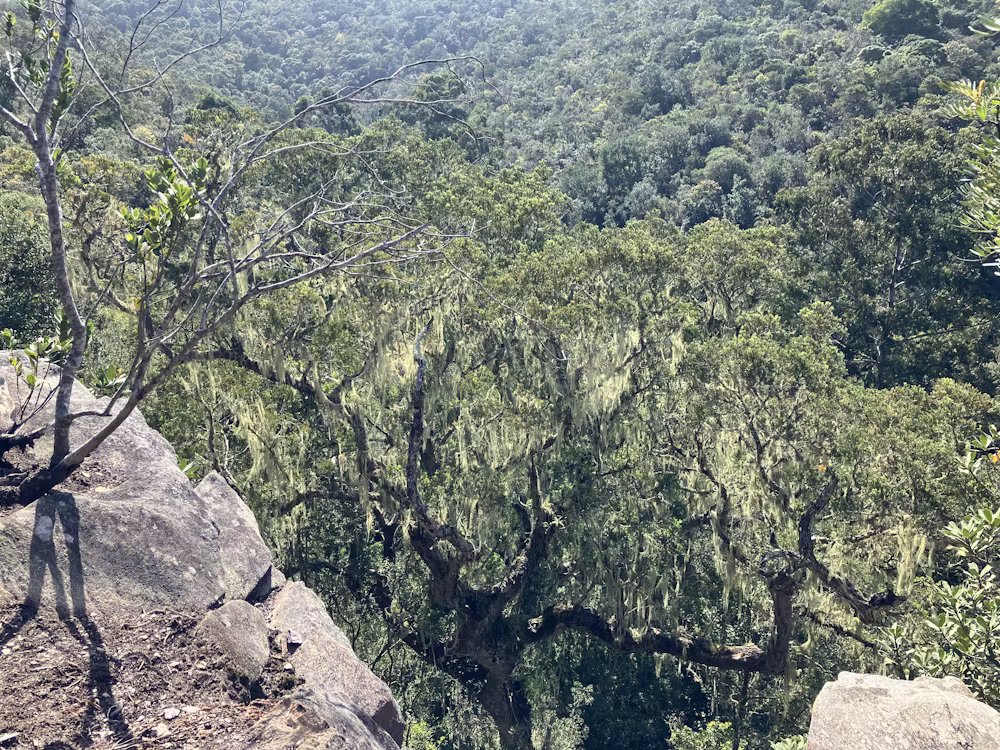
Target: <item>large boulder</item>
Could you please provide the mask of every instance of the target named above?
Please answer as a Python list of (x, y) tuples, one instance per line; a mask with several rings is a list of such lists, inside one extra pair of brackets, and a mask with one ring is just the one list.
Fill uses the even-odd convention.
[[(203, 610), (221, 601), (265, 594), (271, 580), (271, 558), (246, 507), (234, 492), (220, 489), (221, 478), (207, 477), (198, 492), (179, 468), (171, 446), (134, 411), (63, 485), (36, 503), (0, 518), (0, 587), (19, 599), (40, 597), (67, 609), (67, 590), (76, 610), (87, 600), (95, 608)], [(9, 365), (10, 353), (0, 351), (0, 431), (8, 430), (25, 388)], [(73, 410), (102, 412), (107, 402), (77, 384), (73, 392)], [(45, 464), (53, 443), (49, 434), (16, 459), (25, 466)], [(74, 446), (96, 432), (107, 420), (102, 417), (85, 417), (75, 421), (71, 437)], [(41, 425), (51, 420), (54, 398), (28, 424)], [(41, 387), (55, 387), (57, 374), (54, 367)]]
[(276, 595), (270, 619), (271, 628), (277, 630), (290, 652), (289, 658), (298, 677), (303, 678), (314, 699), (314, 708), (321, 717), (332, 723), (338, 720), (345, 705), (355, 705), (361, 714), (369, 717), (400, 746), (403, 740), (404, 727), (399, 706), (386, 685), (356, 656), (346, 635), (331, 621), (321, 600), (301, 582), (289, 582)]
[(349, 704), (335, 704), (322, 699), (318, 700), (307, 690), (300, 690), (266, 713), (250, 731), (241, 746), (255, 750), (287, 750), (292, 747), (298, 750), (399, 750), (396, 742), (366, 716)]
[(879, 676), (841, 672), (836, 681), (825, 685), (814, 703), (808, 741), (809, 750), (956, 750), (1000, 750), (1000, 713), (978, 701), (961, 681), (952, 677), (938, 679), (923, 677), (911, 682)]
[(248, 582), (256, 581), (255, 588), (246, 592), (244, 598), (254, 601), (263, 600), (273, 590), (284, 584), (284, 576), (273, 566), (270, 551), (262, 544), (259, 527), (253, 513), (221, 475), (212, 470), (196, 487), (196, 492), (204, 502), (218, 529), (223, 584), (228, 591), (243, 592)]

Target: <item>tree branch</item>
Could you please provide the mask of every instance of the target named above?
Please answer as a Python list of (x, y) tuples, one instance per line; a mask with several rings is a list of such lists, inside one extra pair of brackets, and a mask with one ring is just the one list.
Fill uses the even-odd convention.
[(497, 614), (523, 591), (525, 584), (529, 581), (548, 552), (548, 543), (556, 528), (555, 519), (551, 512), (544, 508), (540, 494), (537, 468), (532, 457), (529, 478), (531, 500), (530, 533), (515, 558), (508, 567), (504, 580), (493, 588), (491, 595)]
[(541, 616), (530, 621), (523, 636), (528, 642), (539, 642), (555, 635), (564, 630), (574, 630), (591, 635), (617, 650), (633, 653), (660, 653), (672, 655), (683, 660), (723, 669), (760, 672), (772, 672), (768, 667), (768, 654), (753, 643), (740, 646), (717, 645), (706, 639), (694, 637), (681, 632), (668, 633), (653, 627), (639, 634), (631, 632), (619, 633), (615, 623), (611, 620), (606, 619), (594, 610), (584, 606), (556, 605), (546, 609)]
[(868, 598), (863, 597), (850, 581), (831, 573), (828, 567), (817, 559), (812, 528), (813, 519), (828, 505), (835, 493), (840, 481), (834, 474), (824, 488), (801, 516), (799, 522), (799, 553), (805, 567), (815, 574), (823, 584), (849, 605), (861, 621), (867, 624), (873, 622), (878, 611), (905, 601), (906, 597), (897, 595), (890, 590), (875, 594)]
[(417, 549), (424, 561), (444, 575), (451, 566), (450, 562), (444, 565), (443, 555), (434, 547), (439, 541), (448, 541), (458, 554), (458, 565), (473, 560), (476, 556), (474, 546), (456, 528), (438, 521), (420, 496), (418, 485), (419, 462), (424, 428), (424, 385), (426, 369), (426, 361), (421, 352), (421, 342), (430, 330), (431, 321), (428, 322), (414, 344), (414, 357), (418, 365), (412, 400), (413, 415), (408, 446), (406, 473), (407, 490), (406, 498), (417, 519), (416, 527), (410, 530), (411, 540), (417, 540)]

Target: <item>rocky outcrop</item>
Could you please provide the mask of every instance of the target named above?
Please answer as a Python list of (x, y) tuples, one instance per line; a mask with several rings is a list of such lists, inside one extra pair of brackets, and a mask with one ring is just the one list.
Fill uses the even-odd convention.
[(256, 750), (330, 750), (346, 748), (353, 750), (397, 750), (397, 744), (382, 730), (373, 724), (370, 719), (347, 705), (336, 705), (325, 702), (320, 705), (308, 691), (301, 691), (295, 695), (286, 699), (257, 724), (246, 738), (247, 746)]
[[(0, 514), (0, 600), (55, 607), (62, 615), (86, 618), (94, 611), (110, 614), (156, 610), (203, 614), (196, 637), (221, 656), (232, 674), (251, 684), (259, 678), (270, 658), (282, 660), (296, 686), (289, 695), (264, 714), (240, 748), (355, 748), (359, 750), (395, 750), (402, 742), (403, 724), (399, 707), (387, 688), (355, 654), (347, 637), (333, 623), (320, 599), (301, 583), (286, 583), (262, 540), (253, 514), (221, 476), (212, 472), (195, 488), (179, 468), (171, 447), (135, 411), (61, 487), (29, 506)], [(0, 352), (0, 432), (8, 431), (25, 390), (8, 363), (11, 353)], [(24, 467), (43, 464), (51, 450), (51, 438), (43, 438), (21, 455), (10, 456)], [(106, 402), (77, 384), (74, 393), (74, 411), (103, 411)], [(74, 423), (73, 443), (77, 444), (99, 428), (104, 417), (84, 417)], [(51, 419), (50, 402), (30, 422), (38, 426)], [(270, 643), (276, 630), (285, 653), (273, 656)], [(54, 387), (57, 378), (53, 367), (42, 387)]]
[[(227, 592), (238, 591), (246, 593), (241, 598), (257, 601), (263, 600), (273, 590), (282, 586), (285, 577), (272, 565), (270, 552), (262, 543), (258, 525), (255, 516), (218, 472), (212, 471), (196, 487), (197, 494), (205, 502), (206, 508), (218, 531), (222, 583)], [(250, 581), (255, 582), (253, 589), (245, 590)]]
[[(85, 606), (79, 597), (85, 594), (87, 607), (144, 610), (162, 608), (197, 611), (221, 602), (268, 593), (272, 560), (248, 509), (230, 490), (227, 496), (219, 487), (222, 478), (207, 477), (197, 491), (178, 467), (176, 456), (167, 442), (135, 411), (58, 490), (36, 503), (5, 517), (0, 525), (0, 588), (21, 599), (42, 597), (62, 608)], [(0, 432), (9, 429), (11, 415), (26, 387), (14, 375), (9, 353), (0, 352)], [(74, 411), (102, 411), (106, 403), (78, 384), (73, 393)], [(25, 464), (44, 465), (51, 451), (51, 436), (45, 436), (18, 459)], [(98, 430), (104, 419), (87, 416), (74, 422), (73, 441), (79, 443)], [(39, 427), (51, 419), (52, 402), (29, 422)], [(54, 371), (45, 381), (50, 387), (56, 384)], [(42, 585), (47, 573), (55, 585)]]
[(398, 744), (402, 744), (404, 727), (399, 706), (386, 685), (374, 675), (368, 667), (357, 659), (347, 637), (330, 619), (317, 595), (300, 582), (286, 584), (275, 598), (270, 622), (288, 651), (290, 661), (298, 675), (304, 678), (312, 693), (314, 704), (319, 715), (332, 721), (342, 713), (342, 706), (352, 703), (361, 709), (362, 715), (368, 716)]
[(945, 750), (964, 748), (971, 750), (1000, 750), (1000, 713), (978, 701), (961, 681), (952, 677), (937, 679), (923, 677), (911, 682), (874, 675), (865, 675), (842, 672), (836, 681), (827, 683), (814, 703), (808, 741), (808, 750)]

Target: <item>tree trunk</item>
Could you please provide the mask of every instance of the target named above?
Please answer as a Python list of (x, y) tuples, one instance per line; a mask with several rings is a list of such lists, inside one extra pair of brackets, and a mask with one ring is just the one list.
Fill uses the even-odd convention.
[(68, 318), (72, 335), (72, 346), (68, 357), (62, 365), (55, 406), (54, 443), (51, 465), (55, 466), (70, 452), (71, 400), (73, 386), (82, 363), (87, 341), (86, 325), (78, 310), (70, 281), (67, 254), (65, 243), (56, 169), (43, 131), (37, 137), (34, 148), (38, 162), (39, 184), (46, 208), (52, 255), (52, 266), (60, 301)]
[(0, 495), (0, 507), (16, 503), (26, 505), (38, 499), (53, 489), (75, 471), (86, 458), (104, 442), (136, 408), (141, 394), (137, 389), (125, 404), (109, 420), (100, 430), (82, 445), (69, 452), (59, 461), (54, 460), (46, 467), (41, 468), (18, 486), (13, 488), (2, 488)]
[(520, 681), (491, 672), (477, 698), (480, 703), (493, 719), (499, 732), (501, 746), (506, 750), (532, 750), (532, 733), (530, 707), (524, 695)]
[(742, 729), (745, 720), (750, 676), (750, 672), (743, 672), (740, 694), (738, 710), (733, 726), (733, 731), (732, 750), (740, 750)]
[(879, 343), (878, 356), (876, 366), (876, 386), (885, 388), (886, 382), (885, 369), (887, 364), (889, 351), (892, 344), (892, 331), (889, 319), (893, 316), (897, 301), (897, 289), (901, 283), (900, 277), (903, 267), (905, 256), (903, 241), (901, 236), (898, 232), (895, 239), (895, 253), (887, 297), (887, 310), (881, 329), (881, 339)]

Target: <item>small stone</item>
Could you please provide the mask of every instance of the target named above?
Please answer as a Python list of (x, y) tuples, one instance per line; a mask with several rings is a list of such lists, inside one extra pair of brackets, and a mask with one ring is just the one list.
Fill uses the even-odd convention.
[(173, 720), (179, 717), (181, 713), (179, 709), (172, 707), (164, 710), (163, 717), (168, 720)]
[(170, 734), (170, 731), (166, 724), (160, 723), (154, 727), (153, 732), (154, 736), (158, 738), (164, 737)]
[(303, 643), (303, 638), (301, 634), (294, 630), (289, 630), (287, 636), (287, 643), (290, 650), (293, 650)]
[(11, 653), (11, 649), (9, 648), (2, 648), (4, 649), (0, 650), (0, 654), (4, 655), (4, 656), (12, 654)]
[(286, 671), (290, 672), (294, 671), (294, 667), (290, 662), (286, 662), (284, 665), (283, 669)]
[(234, 676), (254, 682), (260, 678), (270, 656), (268, 641), (268, 626), (261, 611), (245, 601), (231, 601), (208, 613), (198, 625), (195, 631), (201, 643), (211, 647), (220, 658), (218, 663)]

